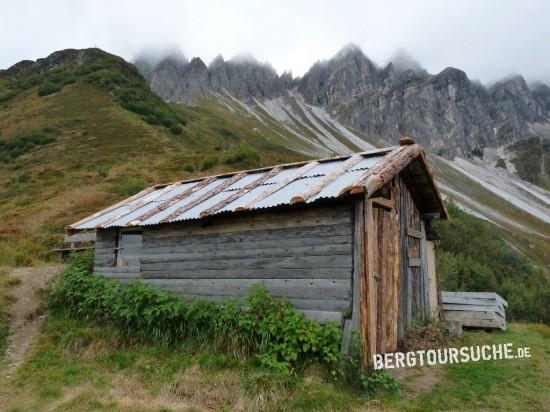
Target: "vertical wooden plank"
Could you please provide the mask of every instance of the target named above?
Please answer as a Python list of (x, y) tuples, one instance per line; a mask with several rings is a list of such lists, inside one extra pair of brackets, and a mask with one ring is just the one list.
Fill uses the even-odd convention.
[(392, 195), (398, 208), (392, 212), (392, 243), (394, 252), (392, 266), (392, 274), (393, 278), (392, 287), (392, 327), (389, 351), (393, 351), (397, 349), (398, 345), (398, 335), (399, 299), (399, 294), (401, 278), (400, 274), (401, 262), (401, 253), (403, 253), (401, 249), (400, 235), (401, 229), (399, 205), (398, 198), (399, 200), (399, 187), (396, 181), (392, 189)]
[(366, 336), (367, 345), (364, 362), (367, 363), (373, 359), (373, 355), (377, 352), (376, 344), (377, 340), (376, 319), (377, 319), (377, 301), (375, 280), (373, 274), (374, 252), (374, 231), (373, 208), (372, 201), (367, 200), (365, 207), (366, 239), (366, 269), (365, 278), (366, 292), (364, 296), (366, 297)]
[(361, 200), (359, 212), (359, 255), (360, 295), (360, 315), (359, 317), (361, 336), (363, 343), (363, 362), (366, 366), (370, 361), (368, 355), (370, 348), (368, 336), (368, 308), (367, 285), (367, 256), (366, 233), (367, 229), (366, 225), (366, 202), (364, 197)]
[(364, 248), (362, 231), (364, 233), (364, 222), (363, 217), (364, 199), (355, 199), (353, 203), (353, 234), (352, 238), (353, 246), (353, 261), (352, 284), (352, 313), (351, 330), (359, 330), (360, 324), (360, 314), (361, 290), (361, 276), (363, 263), (361, 250)]
[(386, 277), (385, 264), (388, 258), (385, 248), (387, 243), (384, 240), (385, 233), (384, 222), (384, 216), (385, 212), (379, 208), (375, 206), (371, 199), (372, 206), (373, 232), (372, 238), (373, 242), (372, 247), (373, 251), (372, 258), (372, 266), (371, 275), (373, 279), (372, 284), (374, 288), (374, 293), (376, 301), (375, 316), (376, 342), (375, 346), (377, 354), (383, 352), (384, 347), (385, 323), (383, 317), (386, 317), (385, 308), (385, 302), (383, 294), (383, 284)]
[(430, 318), (429, 292), (430, 288), (429, 287), (428, 259), (427, 254), (426, 234), (425, 227), (425, 222), (421, 220), (421, 227), (422, 237), (420, 241), (420, 256), (421, 264), (420, 268), (421, 274), (423, 293), (423, 310), (424, 318)]
[(438, 284), (436, 266), (435, 246), (433, 241), (426, 241), (427, 255), (426, 257), (427, 261), (428, 272), (429, 298), (429, 313), (431, 317), (437, 317), (437, 309), (439, 304), (438, 299), (438, 291), (439, 293)]
[(400, 286), (399, 291), (398, 340), (401, 341), (404, 337), (405, 331), (409, 322), (409, 319), (411, 311), (411, 302), (409, 293), (410, 285), (410, 280), (407, 262), (407, 255), (406, 251), (408, 247), (407, 236), (408, 217), (407, 212), (406, 193), (407, 189), (402, 179), (398, 178), (399, 202), (399, 219), (400, 223), (399, 246), (402, 252), (400, 262)]

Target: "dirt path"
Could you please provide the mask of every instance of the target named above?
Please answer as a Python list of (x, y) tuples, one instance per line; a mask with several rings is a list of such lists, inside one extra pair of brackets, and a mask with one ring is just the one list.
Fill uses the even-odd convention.
[(401, 383), (404, 397), (408, 399), (412, 399), (432, 390), (443, 378), (443, 370), (441, 366), (437, 365), (433, 366), (429, 366), (413, 368), (403, 368), (391, 370), (391, 374)]
[(10, 308), (10, 334), (5, 363), (0, 369), (0, 375), (9, 378), (21, 364), (28, 349), (34, 337), (39, 331), (44, 319), (43, 315), (34, 316), (40, 305), (41, 299), (37, 292), (46, 286), (49, 281), (59, 272), (61, 266), (47, 266), (49, 267), (16, 268), (10, 274), (10, 278), (15, 278), (20, 279), (20, 283), (10, 287), (10, 293), (15, 299)]

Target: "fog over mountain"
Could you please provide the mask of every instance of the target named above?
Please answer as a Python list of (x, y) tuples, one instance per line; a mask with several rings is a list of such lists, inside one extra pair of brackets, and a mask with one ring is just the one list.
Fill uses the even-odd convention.
[(511, 0), (464, 1), (457, 2), (430, 0), (396, 0), (391, 2), (342, 0), (264, 1), (238, 0), (233, 2), (168, 0), (149, 1), (137, 0), (78, 2), (67, 0), (48, 0), (40, 1), (20, 0), (0, 3), (0, 39), (1, 45), (0, 68), (6, 68), (23, 59), (36, 59), (65, 48), (83, 48), (96, 46), (131, 60), (144, 48), (177, 48), (188, 56), (201, 56), (207, 65), (220, 53), (227, 58), (250, 52), (260, 61), (270, 61), (279, 74), (289, 69), (296, 75), (302, 76), (316, 60), (330, 58), (347, 42), (358, 44), (373, 61), (383, 67), (399, 49), (406, 49), (428, 72), (437, 73), (449, 66), (460, 67), (472, 78), (488, 83), (496, 81), (512, 73), (521, 73), (528, 82), (543, 81), (550, 84), (550, 56), (547, 52), (550, 35), (550, 1), (530, 0), (521, 3)]

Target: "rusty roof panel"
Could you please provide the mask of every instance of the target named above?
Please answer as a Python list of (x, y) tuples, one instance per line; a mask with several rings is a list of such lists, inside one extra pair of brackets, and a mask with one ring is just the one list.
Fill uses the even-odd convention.
[(183, 206), (193, 201), (203, 195), (214, 189), (225, 181), (228, 178), (219, 178), (191, 195), (184, 198), (175, 203), (166, 209), (151, 217), (147, 219), (139, 225), (152, 225), (160, 223), (161, 221), (169, 216), (178, 209)]

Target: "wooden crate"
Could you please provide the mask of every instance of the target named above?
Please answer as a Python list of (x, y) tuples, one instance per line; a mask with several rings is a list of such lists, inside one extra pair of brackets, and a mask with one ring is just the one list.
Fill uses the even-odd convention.
[(496, 293), (490, 292), (441, 292), (442, 302), (445, 319), (451, 321), (460, 321), (464, 327), (491, 328), (497, 328), (502, 330), (506, 330), (506, 309), (508, 305), (506, 301)]

